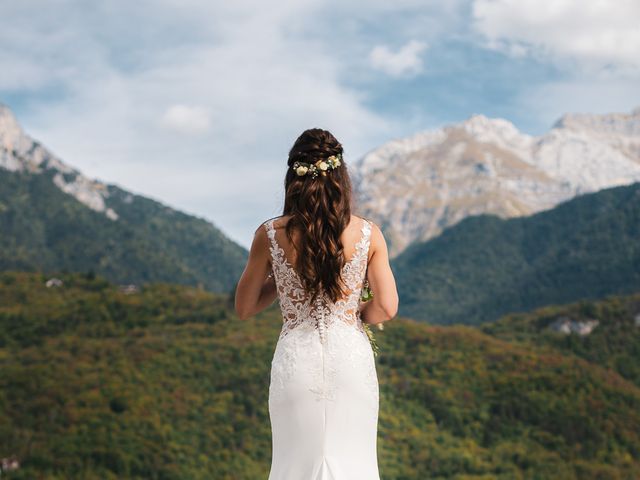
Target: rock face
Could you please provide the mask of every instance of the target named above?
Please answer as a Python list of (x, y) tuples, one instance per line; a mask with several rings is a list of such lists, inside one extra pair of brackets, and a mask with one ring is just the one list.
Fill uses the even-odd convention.
[(106, 206), (105, 200), (109, 195), (108, 186), (101, 182), (87, 178), (77, 170), (66, 164), (30, 137), (26, 135), (13, 114), (7, 106), (0, 104), (0, 167), (10, 171), (27, 171), (39, 174), (45, 170), (54, 170), (53, 182), (56, 186), (93, 210), (100, 212), (112, 220), (118, 220), (118, 215), (113, 209)]
[(599, 323), (599, 321), (595, 319), (589, 319), (582, 321), (575, 320), (567, 316), (561, 316), (549, 325), (549, 328), (554, 331), (565, 334), (575, 333), (581, 336), (589, 335)]
[(536, 137), (521, 133), (507, 120), (475, 115), (463, 122), (389, 142), (369, 152), (352, 165), (354, 187), (360, 214), (370, 217), (382, 227), (389, 244), (390, 256), (395, 257), (413, 242), (428, 240), (467, 216), (488, 213), (505, 218), (527, 215), (550, 208), (577, 195), (640, 180), (640, 107), (629, 114), (588, 115), (584, 114), (565, 115), (544, 135)]

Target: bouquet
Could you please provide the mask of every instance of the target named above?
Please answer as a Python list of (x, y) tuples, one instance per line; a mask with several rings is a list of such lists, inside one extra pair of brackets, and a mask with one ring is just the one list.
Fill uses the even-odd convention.
[[(371, 329), (369, 324), (363, 322), (362, 324), (365, 331), (368, 337), (372, 347), (374, 355), (377, 356), (379, 351), (379, 348), (372, 330)], [(368, 280), (369, 279), (365, 279), (363, 286), (362, 294), (360, 299), (362, 302), (366, 302), (370, 301), (373, 297), (373, 292), (370, 287)], [(383, 330), (384, 328), (382, 323), (375, 324), (379, 330)]]

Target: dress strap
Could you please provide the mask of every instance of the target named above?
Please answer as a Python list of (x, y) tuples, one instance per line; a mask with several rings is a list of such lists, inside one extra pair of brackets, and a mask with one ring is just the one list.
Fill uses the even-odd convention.
[(275, 274), (275, 263), (277, 260), (278, 245), (275, 236), (275, 229), (273, 226), (274, 219), (270, 219), (263, 223), (265, 227), (267, 235), (269, 239), (270, 245), (269, 249), (270, 253), (270, 257), (272, 266), (272, 274)]
[(273, 223), (274, 219), (269, 219), (262, 224), (266, 227), (266, 231), (272, 245), (273, 246), (275, 246), (275, 230), (273, 226)]
[(365, 243), (364, 254), (364, 262), (366, 266), (368, 262), (368, 255), (370, 248), (371, 231), (372, 231), (371, 223), (367, 220), (363, 218), (364, 223), (363, 228), (363, 235)]

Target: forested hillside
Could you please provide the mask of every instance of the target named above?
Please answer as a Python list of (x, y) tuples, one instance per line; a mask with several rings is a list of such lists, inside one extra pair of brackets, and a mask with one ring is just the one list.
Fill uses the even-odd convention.
[(505, 220), (492, 215), (480, 215), (466, 218), (430, 241), (413, 245), (392, 262), (400, 294), (400, 314), (436, 324), (476, 324), (497, 319), (506, 313), (525, 311), (546, 305), (568, 303), (583, 299), (597, 299), (610, 294), (627, 294), (640, 290), (640, 182), (578, 196), (551, 209), (529, 216)]
[[(498, 321), (485, 324), (481, 327), (482, 331), (498, 338), (513, 342), (521, 342), (531, 346), (541, 347), (547, 345), (552, 348), (571, 353), (592, 362), (611, 369), (640, 387), (640, 294), (625, 296), (612, 295), (600, 301), (581, 301), (566, 305), (543, 307), (532, 312), (507, 315)], [(589, 334), (562, 335), (557, 332), (562, 327), (571, 329), (594, 328)]]
[[(139, 291), (124, 291), (99, 276), (72, 274), (59, 275), (63, 285), (46, 287), (47, 275), (4, 271), (0, 277), (0, 457), (17, 456), (21, 467), (2, 476), (9, 479), (57, 478), (74, 479), (255, 479), (268, 477), (271, 442), (267, 403), (270, 363), (282, 319), (276, 305), (256, 317), (242, 322), (233, 315), (228, 297), (188, 287), (156, 283), (143, 286)], [(640, 387), (622, 374), (607, 367), (603, 358), (590, 362), (584, 355), (552, 344), (509, 340), (508, 322), (488, 334), (469, 326), (432, 326), (398, 317), (376, 334), (381, 351), (377, 361), (381, 395), (378, 443), (381, 477), (385, 479), (518, 479), (632, 479), (640, 477)]]
[(92, 270), (117, 283), (139, 283), (161, 281), (195, 286), (202, 285), (213, 292), (229, 292), (241, 274), (247, 257), (246, 250), (229, 239), (208, 221), (180, 212), (153, 200), (127, 192), (113, 185), (109, 185), (108, 205), (118, 211), (118, 218), (114, 220), (90, 208), (56, 186), (52, 179), (56, 171), (48, 170), (41, 173), (13, 172), (0, 168), (0, 270), (58, 271), (83, 272)]

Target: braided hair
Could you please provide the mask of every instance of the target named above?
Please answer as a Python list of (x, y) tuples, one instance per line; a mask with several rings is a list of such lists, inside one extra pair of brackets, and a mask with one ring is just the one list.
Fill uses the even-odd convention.
[[(346, 285), (341, 275), (344, 264), (344, 249), (340, 238), (351, 217), (352, 186), (348, 171), (343, 159), (343, 146), (329, 131), (318, 128), (313, 128), (304, 131), (297, 139), (289, 152), (287, 173), (285, 179), (285, 198), (283, 214), (291, 216), (285, 228), (287, 238), (297, 251), (295, 267), (305, 288), (312, 293), (313, 302), (322, 291), (334, 302), (347, 294)], [(320, 160), (324, 160), (333, 156), (342, 159), (339, 167), (333, 169), (325, 175), (298, 175), (293, 164), (314, 164)], [(293, 230), (301, 232), (299, 246), (295, 246), (293, 239)]]

